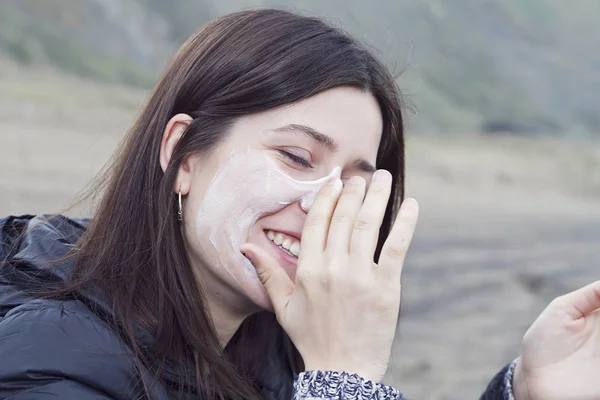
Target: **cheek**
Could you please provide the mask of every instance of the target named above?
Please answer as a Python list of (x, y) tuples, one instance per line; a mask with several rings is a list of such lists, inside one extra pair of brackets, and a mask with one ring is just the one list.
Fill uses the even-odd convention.
[[(249, 231), (259, 218), (277, 211), (298, 200), (306, 207), (310, 206), (319, 189), (332, 178), (339, 178), (340, 171), (338, 167), (328, 176), (315, 181), (305, 182), (296, 181), (276, 168), (273, 161), (261, 153), (251, 152), (240, 155), (233, 155), (217, 172), (207, 188), (201, 201), (197, 203), (195, 219), (195, 231), (199, 243), (210, 243), (209, 249), (204, 249), (208, 253), (212, 253), (211, 261), (218, 265), (232, 270), (240, 263), (246, 264), (239, 250), (241, 246), (247, 239)], [(189, 209), (194, 210), (193, 205)]]

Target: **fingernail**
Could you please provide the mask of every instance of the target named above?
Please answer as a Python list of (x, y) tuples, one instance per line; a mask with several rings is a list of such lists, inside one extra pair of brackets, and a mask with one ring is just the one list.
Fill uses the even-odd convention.
[(336, 166), (328, 176), (327, 179), (326, 183), (332, 185), (334, 184), (335, 180), (340, 178), (341, 174), (341, 168)]
[(335, 166), (330, 175), (330, 176), (334, 176), (339, 178), (341, 175), (341, 167), (337, 166)]
[(341, 179), (338, 178), (334, 184), (334, 189), (336, 192), (340, 192), (341, 191), (343, 187), (343, 183)]
[(391, 179), (391, 174), (386, 170), (380, 169), (382, 170), (377, 170), (373, 175), (372, 180), (374, 181), (378, 181), (387, 180)]
[(253, 258), (254, 257), (253, 253), (250, 250), (244, 249), (240, 251), (251, 263)]
[(418, 206), (418, 202), (413, 198), (406, 198), (403, 203), (404, 206), (407, 207), (412, 207), (417, 208)]
[(343, 184), (342, 180), (338, 178), (338, 179), (335, 180), (332, 185), (333, 189), (334, 192), (338, 192), (342, 190)]
[(347, 180), (346, 183), (348, 185), (359, 185), (364, 183), (364, 179), (362, 177), (358, 176), (353, 176)]

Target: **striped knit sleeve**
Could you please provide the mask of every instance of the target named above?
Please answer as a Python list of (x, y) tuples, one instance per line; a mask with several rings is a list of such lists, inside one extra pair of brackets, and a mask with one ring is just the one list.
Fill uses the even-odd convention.
[(402, 394), (397, 390), (389, 386), (366, 379), (355, 374), (351, 374), (343, 372), (325, 371), (307, 371), (299, 374), (294, 383), (294, 389), (293, 400), (405, 400)]
[(488, 385), (485, 391), (481, 396), (479, 400), (515, 400), (512, 385), (512, 380), (516, 363), (516, 359), (511, 364), (507, 365), (499, 372), (495, 375)]
[(512, 385), (512, 380), (516, 364), (516, 360), (510, 364), (504, 377), (505, 390), (504, 391), (504, 400), (515, 400)]

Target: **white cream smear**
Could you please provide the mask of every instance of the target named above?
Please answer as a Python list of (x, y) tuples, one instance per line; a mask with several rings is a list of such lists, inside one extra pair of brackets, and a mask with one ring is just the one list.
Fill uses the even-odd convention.
[(309, 210), (319, 190), (331, 180), (340, 178), (341, 168), (335, 167), (330, 174), (317, 180), (309, 181), (297, 181), (279, 169), (275, 160), (260, 151), (250, 150), (245, 152), (233, 152), (217, 172), (207, 189), (196, 218), (196, 231), (199, 236), (207, 236), (214, 249), (205, 252), (209, 262), (218, 267), (223, 267), (237, 280), (233, 270), (243, 267), (246, 276), (257, 278), (255, 268), (240, 252), (240, 248), (247, 238), (250, 229), (260, 217), (277, 211), (298, 200), (304, 210)]

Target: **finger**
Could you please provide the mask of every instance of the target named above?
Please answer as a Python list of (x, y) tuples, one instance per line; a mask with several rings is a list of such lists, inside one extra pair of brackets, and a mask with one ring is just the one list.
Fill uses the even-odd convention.
[(383, 278), (387, 280), (400, 280), (404, 261), (413, 236), (418, 218), (419, 210), (418, 204), (416, 200), (409, 198), (404, 201), (399, 211), (391, 231), (383, 247), (379, 260), (378, 268)]
[(306, 218), (303, 229), (301, 243), (302, 249), (302, 253), (315, 251), (322, 252), (325, 247), (328, 231), (332, 214), (343, 186), (342, 182), (339, 178), (327, 184), (320, 190), (315, 199)]
[(350, 248), (350, 240), (355, 220), (360, 209), (364, 198), (366, 183), (362, 177), (358, 176), (352, 176), (346, 183), (333, 213), (327, 238), (327, 251), (337, 252), (338, 251), (348, 252)]
[(384, 170), (378, 170), (374, 174), (363, 204), (355, 219), (351, 236), (350, 247), (352, 253), (363, 258), (367, 257), (372, 260), (376, 249), (380, 226), (383, 220), (391, 191), (392, 177), (388, 171)]
[(242, 254), (251, 262), (255, 269), (259, 279), (263, 285), (272, 304), (275, 312), (278, 318), (282, 316), (294, 290), (294, 285), (289, 277), (274, 258), (265, 251), (259, 247), (251, 244), (243, 244), (241, 250)]
[(600, 281), (597, 281), (565, 295), (561, 296), (556, 299), (555, 304), (563, 310), (575, 320), (582, 318), (594, 311), (600, 308)]

